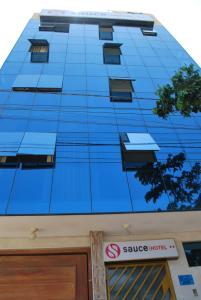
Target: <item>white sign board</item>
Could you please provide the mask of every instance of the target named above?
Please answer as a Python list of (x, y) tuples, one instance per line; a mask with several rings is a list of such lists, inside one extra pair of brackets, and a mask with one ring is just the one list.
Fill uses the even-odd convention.
[(170, 239), (166, 239), (164, 240), (157, 240), (137, 241), (115, 242), (110, 242), (104, 243), (104, 250), (103, 248), (104, 256), (104, 262), (135, 260), (157, 259), (164, 258), (177, 258), (178, 254), (174, 240)]
[(144, 14), (140, 13), (126, 13), (119, 12), (121, 13), (109, 11), (110, 12), (105, 12), (85, 11), (79, 11), (61, 10), (51, 10), (43, 9), (40, 14), (41, 17), (45, 16), (64, 17), (71, 17), (98, 18), (117, 19), (121, 19), (147, 21), (153, 21), (153, 18), (149, 15)]

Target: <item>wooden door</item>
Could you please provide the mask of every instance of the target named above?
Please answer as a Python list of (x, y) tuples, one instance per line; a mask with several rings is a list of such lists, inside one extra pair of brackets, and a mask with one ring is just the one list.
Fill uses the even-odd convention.
[(88, 293), (87, 254), (42, 254), (32, 255), (0, 255), (0, 299), (3, 300), (77, 300), (88, 300)]

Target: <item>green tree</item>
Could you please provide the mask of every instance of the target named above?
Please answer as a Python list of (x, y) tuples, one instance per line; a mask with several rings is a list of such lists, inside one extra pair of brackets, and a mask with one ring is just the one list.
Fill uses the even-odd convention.
[(191, 116), (191, 113), (196, 113), (201, 112), (201, 77), (197, 68), (192, 64), (188, 66), (185, 65), (179, 69), (171, 79), (171, 83), (163, 86), (160, 86), (156, 92), (160, 99), (156, 102), (156, 106), (153, 110), (153, 112), (165, 120), (170, 113), (179, 112), (185, 117)]
[(177, 210), (196, 209), (201, 208), (201, 182), (200, 178), (201, 174), (201, 167), (200, 163), (196, 162), (191, 168), (185, 168), (185, 163), (186, 159), (184, 153), (181, 153), (174, 155), (169, 154), (165, 162), (161, 162), (149, 163), (143, 167), (136, 170), (135, 177), (144, 185), (150, 186), (150, 190), (146, 193), (145, 198), (146, 202), (152, 201), (155, 203), (160, 197), (163, 193), (167, 193), (172, 200), (169, 204), (167, 208), (169, 210)]

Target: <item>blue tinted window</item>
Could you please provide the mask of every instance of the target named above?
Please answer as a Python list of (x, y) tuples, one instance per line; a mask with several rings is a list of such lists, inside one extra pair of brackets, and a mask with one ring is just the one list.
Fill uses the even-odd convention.
[(40, 132), (41, 131), (41, 127), (45, 132), (56, 132), (57, 128), (57, 121), (45, 120), (44, 120), (40, 118), (38, 119), (31, 119), (29, 122), (27, 127), (25, 128), (28, 129), (30, 131), (36, 132), (36, 131)]
[(96, 133), (102, 132), (106, 133), (107, 132), (113, 132), (117, 131), (117, 126), (115, 118), (115, 115), (110, 112), (109, 110), (105, 109), (101, 112), (98, 112), (98, 109), (91, 109), (88, 115), (88, 123), (89, 131), (92, 132), (98, 132)]
[(64, 76), (63, 86), (63, 90), (66, 91), (81, 91), (86, 90), (86, 78), (83, 76)]
[(30, 55), (32, 54), (28, 53), (26, 58), (25, 61), (27, 62), (23, 63), (23, 64), (20, 70), (19, 74), (27, 74), (29, 76), (30, 74), (35, 75), (33, 74), (37, 75), (41, 73), (43, 69), (44, 65), (45, 64), (37, 63), (33, 63), (35, 64), (30, 63), (31, 56)]
[(128, 92), (117, 92), (111, 91), (110, 94), (110, 101), (115, 102), (131, 102), (132, 100), (132, 93)]
[(113, 33), (111, 32), (102, 32), (98, 33), (100, 34), (100, 39), (105, 40), (112, 40), (113, 38)]
[[(72, 44), (76, 45), (75, 44), (79, 45), (83, 44), (81, 45), (85, 44), (85, 40), (83, 36), (79, 35), (81, 36), (75, 36), (75, 35), (73, 36), (69, 35), (68, 41), (68, 45)], [(72, 32), (72, 27), (71, 29), (71, 34)]]
[(87, 77), (87, 90), (94, 91), (98, 91), (107, 92), (109, 91), (108, 78), (106, 77), (95, 77), (97, 78), (91, 77)]
[(13, 85), (13, 90), (23, 90), (27, 91), (31, 90), (35, 90), (39, 89), (44, 90), (48, 89), (51, 90), (60, 91), (62, 88), (63, 76), (55, 75), (18, 75)]
[(14, 75), (3, 75), (3, 73), (0, 77), (0, 88), (3, 89), (8, 89), (8, 90), (12, 88), (13, 83), (15, 80), (16, 76)]
[(124, 61), (126, 65), (130, 66), (134, 65), (135, 66), (143, 66), (144, 64), (141, 58), (142, 57), (135, 55), (137, 56), (131, 55), (126, 55), (128, 56), (123, 56), (123, 61)]
[(160, 66), (158, 67), (162, 66), (162, 62), (156, 57), (150, 56), (143, 56), (142, 58), (144, 62), (145, 66), (153, 66), (155, 67)]
[(48, 44), (47, 40), (37, 39), (29, 39), (29, 40), (31, 43), (31, 47), (29, 51), (31, 52), (31, 62), (35, 63), (48, 62), (49, 54), (49, 42)]
[(64, 71), (64, 64), (62, 63), (48, 63), (50, 64), (45, 64), (43, 70), (43, 74), (52, 75), (63, 75)]
[(86, 54), (86, 63), (89, 64), (102, 64), (102, 56), (97, 54), (93, 54), (89, 53), (90, 54)]
[(152, 78), (169, 78), (169, 76), (165, 68), (159, 67), (149, 67), (148, 70), (149, 73)]
[(138, 47), (138, 52), (139, 52), (141, 56), (156, 56), (156, 54), (154, 50), (152, 48), (148, 47), (140, 47), (139, 49)]
[(79, 106), (85, 106), (87, 104), (87, 100), (86, 96), (78, 95), (62, 95), (61, 100), (61, 109), (64, 110), (66, 108), (73, 106), (77, 107), (77, 108), (79, 112)]
[(0, 104), (4, 104), (6, 101), (10, 94), (11, 93), (5, 92), (0, 92)]
[[(10, 105), (11, 104), (24, 105), (26, 109), (29, 108), (31, 108), (31, 106), (33, 103), (34, 98), (35, 94), (34, 93), (30, 93), (28, 94), (25, 92), (19, 92), (17, 93), (14, 92), (10, 93), (7, 103), (8, 104)], [(28, 110), (27, 110), (28, 112), (30, 111)]]
[(109, 82), (110, 86), (110, 101), (115, 102), (131, 102), (132, 100), (132, 93), (133, 89), (131, 80), (112, 79), (111, 78)]
[(18, 118), (18, 120), (15, 116), (15, 118), (12, 118), (12, 122), (11, 123), (11, 118), (2, 118), (0, 123), (1, 131), (25, 131), (27, 128), (28, 119), (24, 118)]
[(85, 56), (84, 54), (80, 54), (79, 52), (79, 54), (75, 53), (67, 53), (66, 60), (67, 63), (72, 63), (70, 64), (77, 63), (75, 64), (81, 63), (85, 63)]
[(156, 202), (150, 199), (149, 201), (147, 200), (148, 194), (151, 190), (152, 188), (151, 184), (144, 184), (140, 181), (138, 177), (135, 176), (136, 172), (127, 172), (127, 176), (129, 184), (129, 189), (131, 194), (133, 209), (135, 212), (144, 211), (157, 211), (158, 209), (165, 210), (166, 210), (169, 202), (169, 199), (166, 193), (161, 194), (158, 198)]
[(91, 165), (92, 175), (92, 206), (93, 212), (124, 212), (132, 210), (131, 202), (128, 190), (128, 184), (127, 186), (126, 175), (122, 171), (121, 164), (115, 163), (94, 163)]
[(72, 76), (76, 75), (80, 75), (82, 76), (86, 75), (86, 66), (83, 64), (67, 64), (66, 63), (65, 68), (64, 74), (69, 76), (74, 75)]
[(30, 132), (26, 132), (24, 136), (20, 147), (18, 151), (19, 154), (41, 155), (54, 155), (55, 149), (56, 138), (56, 134), (54, 133), (42, 133), (36, 132), (38, 133)]
[(107, 64), (120, 64), (121, 62), (120, 58), (121, 52), (120, 48), (121, 44), (113, 43), (105, 43), (103, 46), (103, 51), (104, 63)]
[(16, 79), (13, 85), (13, 89), (30, 88), (36, 88), (40, 77), (40, 75), (18, 75), (16, 78)]
[[(87, 64), (86, 66), (86, 70), (87, 76), (107, 76), (107, 71), (106, 66), (102, 65), (94, 64)], [(96, 80), (94, 77), (94, 81)]]
[(145, 36), (157, 36), (157, 32), (153, 30), (141, 29), (142, 30), (142, 34)]
[(91, 166), (92, 176), (91, 180), (92, 184), (92, 208), (93, 212), (122, 212), (131, 211), (132, 207), (129, 193), (128, 189), (128, 185), (125, 173), (122, 172), (122, 167), (120, 163), (93, 163)]
[[(67, 163), (63, 157), (60, 164), (57, 164), (55, 171), (54, 169), (53, 184), (52, 195), (50, 211), (52, 213), (87, 213), (91, 212), (91, 205), (90, 182), (89, 165), (84, 163)], [(59, 155), (62, 156), (62, 154)]]
[(201, 243), (199, 242), (184, 242), (183, 245), (185, 253), (188, 263), (188, 264), (190, 267), (201, 266)]
[[(34, 103), (36, 106), (35, 108), (36, 112), (38, 110), (44, 111), (44, 106), (49, 106), (49, 108), (48, 112), (55, 111), (60, 104), (61, 95), (59, 94), (53, 94), (49, 93), (43, 94), (44, 93), (39, 93), (35, 95)], [(24, 93), (26, 97), (28, 97), (27, 93)], [(17, 94), (18, 96), (18, 93)], [(29, 94), (30, 96), (30, 93)], [(34, 110), (34, 107), (33, 108)]]
[(153, 84), (152, 80), (147, 78), (138, 78), (135, 82), (135, 91), (138, 92), (144, 92), (146, 89), (146, 92), (155, 92), (155, 86)]
[(50, 25), (49, 22), (46, 26), (46, 24), (42, 25), (39, 26), (39, 30), (42, 31), (46, 31), (44, 32), (48, 31), (57, 32), (68, 33), (69, 31), (69, 24), (64, 24), (66, 23), (58, 24), (60, 23)]
[(15, 178), (12, 189), (12, 192), (7, 212), (9, 214), (41, 214), (49, 212), (50, 196), (51, 189), (52, 171), (51, 169), (40, 169), (22, 170), (18, 169)]
[(111, 31), (107, 31), (106, 32), (107, 28), (103, 29), (105, 28), (100, 28), (99, 33), (99, 39), (102, 40), (112, 40), (113, 38), (113, 33), (111, 29)]
[[(61, 132), (87, 132), (88, 130), (87, 118), (87, 114), (82, 109), (82, 113), (78, 111), (78, 113), (74, 112), (69, 112), (67, 111), (60, 114), (59, 125), (59, 129), (57, 129)], [(79, 117), (79, 121), (78, 119)]]
[(107, 64), (120, 64), (120, 56), (118, 55), (104, 55), (104, 63)]
[(27, 54), (27, 52), (23, 51), (12, 51), (9, 55), (7, 59), (7, 62), (18, 62), (16, 63), (22, 62), (24, 61)]
[(137, 79), (138, 78), (149, 78), (150, 76), (147, 69), (145, 68), (147, 67), (141, 66), (127, 66), (127, 67), (129, 74), (130, 77), (133, 78)]
[(15, 156), (17, 153), (23, 137), (24, 135), (24, 133), (20, 132), (0, 132), (0, 156)]
[(52, 51), (53, 52), (61, 52), (66, 53), (67, 48), (67, 44), (59, 43), (51, 43), (51, 47), (50, 52)]
[(85, 51), (85, 45), (83, 44), (84, 45), (73, 44), (69, 44), (68, 47), (68, 52), (71, 53), (84, 53)]
[(49, 62), (52, 63), (64, 63), (66, 58), (66, 53), (64, 52), (56, 52), (50, 51), (49, 56)]
[(133, 55), (137, 56), (139, 54), (137, 48), (135, 48), (134, 44), (132, 41), (130, 45), (128, 45), (128, 42), (127, 44), (123, 38), (121, 41), (120, 39), (121, 42), (123, 40), (124, 43), (123, 44), (121, 47), (122, 53), (125, 57), (128, 56), (135, 56)]
[(2, 65), (1, 73), (4, 74), (8, 74), (12, 75), (13, 74), (17, 74), (19, 71), (21, 67), (21, 63), (16, 63), (12, 62), (14, 63), (4, 63), (3, 67)]
[(127, 68), (125, 68), (125, 67), (121, 65), (122, 66), (116, 65), (107, 65), (107, 71), (109, 76), (112, 77), (129, 77), (128, 74)]
[(91, 162), (101, 163), (111, 162), (115, 162), (119, 163), (121, 162), (121, 158), (120, 147), (113, 145), (115, 146), (110, 146), (110, 148), (107, 146), (102, 145), (101, 147), (99, 146), (90, 146), (90, 158)]
[(55, 75), (41, 75), (38, 82), (37, 87), (39, 89), (54, 89), (60, 91), (62, 88), (63, 76)]
[(16, 170), (17, 169), (0, 169), (0, 176), (1, 188), (0, 205), (0, 214), (6, 214), (6, 212), (7, 206), (9, 202), (9, 198), (12, 187), (13, 182)]

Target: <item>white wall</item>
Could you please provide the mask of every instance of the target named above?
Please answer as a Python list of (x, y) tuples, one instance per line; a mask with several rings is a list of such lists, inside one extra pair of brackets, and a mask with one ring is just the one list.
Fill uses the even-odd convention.
[[(187, 237), (182, 239), (177, 239), (177, 248), (179, 252), (179, 258), (176, 260), (170, 261), (168, 262), (175, 291), (177, 298), (177, 299), (186, 300), (201, 299), (201, 266), (199, 267), (189, 267), (188, 264), (182, 244), (182, 242), (186, 241), (201, 240), (201, 238), (199, 234), (197, 237), (193, 235), (189, 235), (188, 239)], [(194, 285), (184, 286), (180, 286), (178, 278), (178, 275), (185, 275), (188, 274), (192, 274), (195, 283)], [(198, 296), (193, 295), (193, 289), (196, 289)]]
[[(163, 239), (174, 239), (176, 243), (179, 255), (179, 259), (169, 260), (168, 263), (169, 267), (174, 287), (177, 299), (178, 300), (192, 300), (201, 299), (201, 267), (189, 267), (184, 251), (182, 244), (185, 240), (187, 242), (194, 241), (201, 241), (201, 232), (188, 232), (186, 233), (182, 233), (178, 234), (172, 233), (153, 235), (139, 235), (119, 236), (113, 237), (109, 236), (105, 237), (105, 241), (123, 241), (140, 240)], [(186, 275), (192, 273), (195, 284), (187, 286), (180, 286), (178, 275)], [(197, 289), (198, 297), (194, 296), (193, 289)]]
[[(186, 300), (201, 299), (201, 267), (189, 267), (186, 258), (185, 254), (183, 249), (182, 242), (187, 241), (201, 241), (201, 232), (185, 232), (183, 233), (169, 233), (149, 235), (143, 234), (114, 236), (108, 235), (104, 235), (104, 241), (125, 241), (140, 240), (163, 239), (174, 239), (176, 243), (179, 254), (179, 258), (174, 260), (169, 260), (168, 262), (175, 291), (178, 300)], [(78, 236), (76, 237), (47, 237), (49, 238), (42, 237), (32, 240), (28, 238), (0, 238), (0, 250), (15, 249), (31, 249), (52, 248), (85, 247), (90, 247), (90, 241), (89, 236)], [(192, 274), (196, 285), (180, 286), (178, 278), (178, 275), (185, 275), (188, 274)], [(197, 290), (198, 295), (197, 297), (193, 295), (193, 289)]]

